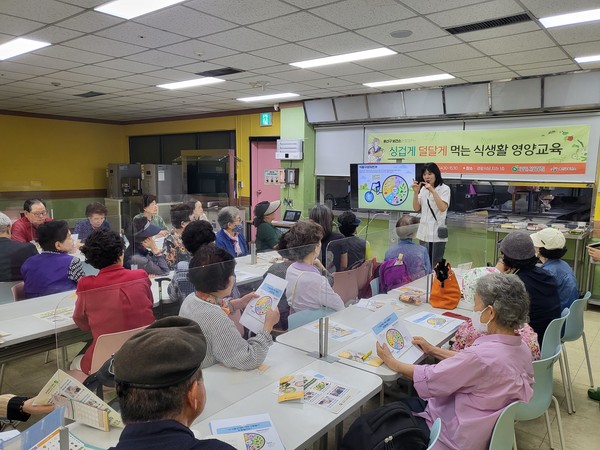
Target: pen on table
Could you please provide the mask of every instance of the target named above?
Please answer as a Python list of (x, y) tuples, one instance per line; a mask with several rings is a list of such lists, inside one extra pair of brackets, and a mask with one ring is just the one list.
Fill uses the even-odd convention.
[(366, 361), (366, 359), (372, 354), (372, 350), (370, 350), (360, 358), (364, 361)]

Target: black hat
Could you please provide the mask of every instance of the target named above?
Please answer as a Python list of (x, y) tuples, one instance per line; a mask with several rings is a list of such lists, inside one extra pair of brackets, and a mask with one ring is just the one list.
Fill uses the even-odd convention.
[(279, 209), (281, 203), (280, 199), (272, 202), (266, 201), (259, 202), (254, 209), (254, 213), (255, 217), (263, 217), (273, 213)]
[(524, 261), (535, 257), (535, 250), (533, 242), (529, 234), (518, 231), (509, 233), (501, 242), (499, 248), (503, 255), (513, 260)]
[(148, 389), (157, 389), (175, 385), (191, 377), (199, 368), (206, 354), (206, 340), (200, 327), (195, 321), (177, 316), (172, 316), (158, 320), (130, 338), (114, 356), (114, 363), (113, 368), (116, 382), (123, 383), (135, 388)]
[(145, 217), (141, 218), (134, 218), (134, 235), (137, 241), (142, 241), (147, 238), (154, 236), (160, 233), (161, 229), (157, 226), (153, 224)]

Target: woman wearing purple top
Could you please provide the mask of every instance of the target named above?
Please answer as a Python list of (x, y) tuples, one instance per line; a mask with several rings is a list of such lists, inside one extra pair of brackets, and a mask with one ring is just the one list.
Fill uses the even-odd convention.
[[(403, 363), (394, 358), (387, 347), (377, 344), (377, 353), (390, 368), (412, 380), (419, 397), (403, 400), (413, 412), (421, 428), (429, 436), (429, 429), (437, 418), (441, 418), (442, 426), (440, 436), (435, 449), (459, 449), (482, 450), (487, 449), (496, 420), (506, 406), (515, 401), (529, 402), (533, 394), (533, 371), (531, 351), (514, 331), (526, 322), (529, 309), (528, 295), (524, 285), (516, 275), (494, 273), (481, 277), (476, 287), (473, 324), (483, 333), (487, 333), (476, 340), (473, 345), (434, 365), (415, 365)], [(428, 344), (422, 338), (414, 337), (413, 344), (424, 347)]]

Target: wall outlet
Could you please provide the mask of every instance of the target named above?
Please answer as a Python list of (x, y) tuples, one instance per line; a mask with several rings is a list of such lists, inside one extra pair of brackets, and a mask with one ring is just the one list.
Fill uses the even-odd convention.
[(238, 187), (239, 189), (243, 189), (244, 185), (243, 187), (243, 181), (238, 181)]

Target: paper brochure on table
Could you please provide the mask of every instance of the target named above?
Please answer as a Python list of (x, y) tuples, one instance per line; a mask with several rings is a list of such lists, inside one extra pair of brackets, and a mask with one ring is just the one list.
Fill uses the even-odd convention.
[(388, 298), (380, 299), (369, 298), (371, 299), (360, 299), (356, 306), (360, 308), (364, 308), (371, 311), (375, 311), (385, 306), (391, 306), (395, 310), (401, 311), (406, 309), (407, 307), (405, 304), (396, 300), (391, 297)]
[[(362, 331), (350, 327), (331, 320), (329, 322), (329, 327), (328, 338), (340, 342), (348, 341), (358, 337), (364, 334)], [(305, 326), (305, 328), (313, 332), (318, 333), (319, 329), (319, 325), (318, 320), (317, 322), (311, 323)]]
[[(55, 430), (55, 431), (32, 447), (31, 450), (61, 450), (60, 435), (60, 429)], [(68, 450), (86, 450), (95, 448), (97, 447), (90, 447), (70, 433), (69, 434), (69, 441)]]
[(387, 308), (373, 320), (370, 321), (370, 327), (379, 343), (388, 347), (395, 359), (409, 363), (413, 363), (419, 359), (423, 354), (421, 350), (412, 344), (412, 336), (408, 330), (398, 317), (396, 313)]
[(304, 402), (316, 405), (336, 414), (343, 410), (347, 403), (360, 392), (360, 390), (346, 385), (317, 372), (313, 370), (306, 370), (304, 374), (305, 383), (304, 388)]
[(279, 381), (279, 385), (278, 402), (297, 401), (302, 401), (304, 397), (304, 385), (305, 383), (303, 374), (299, 373), (297, 374), (281, 377)]
[(383, 364), (383, 360), (371, 351), (366, 352), (366, 353), (348, 349), (347, 350), (343, 350), (338, 353), (338, 357), (351, 360), (360, 363), (369, 365), (374, 367), (378, 367)]
[[(69, 400), (81, 403), (90, 407), (106, 412), (108, 419), (108, 425), (115, 427), (124, 427), (123, 423), (120, 416), (117, 412), (78, 381), (63, 371), (59, 369), (51, 378), (42, 389), (35, 399), (34, 404), (38, 405), (47, 404), (66, 404)], [(78, 406), (73, 406), (68, 412), (71, 416), (65, 416), (80, 422), (102, 429), (104, 428), (104, 415), (98, 415), (90, 414), (91, 409)]]
[(73, 316), (74, 307), (64, 307), (62, 308), (58, 308), (43, 312), (35, 314), (34, 316), (52, 324), (67, 324), (73, 322), (72, 316)]
[(260, 414), (258, 415), (249, 416), (227, 419), (210, 420), (210, 430), (213, 435), (221, 435), (235, 433), (243, 433), (243, 438), (247, 449), (251, 449), (286, 450), (274, 426), (269, 414)]
[(265, 314), (269, 308), (274, 309), (276, 308), (287, 286), (287, 281), (272, 274), (268, 274), (265, 279), (256, 292), (259, 296), (249, 302), (240, 319), (240, 323), (250, 330), (255, 333), (259, 333), (264, 328)]
[(423, 311), (405, 318), (404, 319), (413, 323), (427, 328), (446, 333), (449, 333), (457, 329), (463, 322), (462, 320), (445, 316), (431, 312)]
[(241, 270), (235, 270), (235, 275), (237, 284), (238, 283), (242, 283), (249, 280), (256, 278), (256, 275), (252, 273)]

